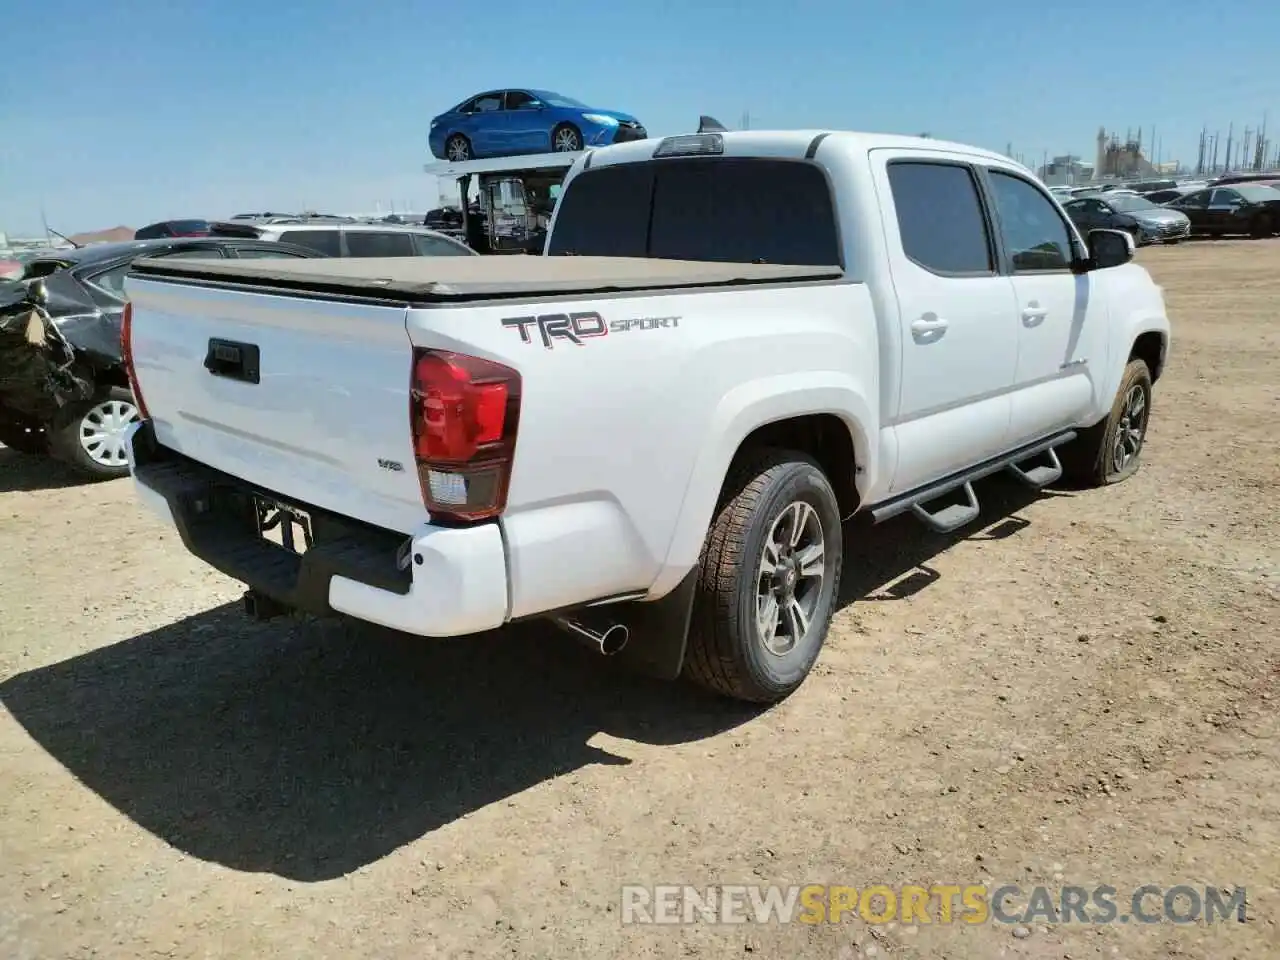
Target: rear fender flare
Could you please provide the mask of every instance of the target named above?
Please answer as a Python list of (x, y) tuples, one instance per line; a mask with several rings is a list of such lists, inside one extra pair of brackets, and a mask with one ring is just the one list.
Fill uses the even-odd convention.
[(877, 451), (869, 439), (867, 425), (875, 423), (874, 412), (863, 391), (850, 376), (833, 372), (799, 372), (749, 381), (724, 394), (704, 428), (705, 439), (686, 488), (662, 572), (649, 591), (650, 598), (661, 597), (677, 585), (698, 559), (730, 466), (744, 440), (756, 429), (777, 421), (808, 415), (832, 414), (844, 423), (849, 430), (859, 471), (854, 481), (860, 494), (864, 494), (877, 474)]

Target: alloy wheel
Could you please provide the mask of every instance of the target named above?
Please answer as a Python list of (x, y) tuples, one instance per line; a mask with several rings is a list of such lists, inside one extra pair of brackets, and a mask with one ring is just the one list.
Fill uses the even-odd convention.
[(785, 656), (799, 645), (807, 633), (821, 598), (826, 565), (824, 535), (820, 516), (811, 504), (799, 500), (791, 503), (781, 511), (766, 537), (758, 567), (756, 608), (757, 628), (764, 647), (774, 656)]
[(1142, 384), (1134, 384), (1125, 396), (1120, 419), (1116, 429), (1112, 453), (1112, 468), (1117, 473), (1123, 472), (1137, 459), (1143, 443), (1147, 424), (1147, 396)]

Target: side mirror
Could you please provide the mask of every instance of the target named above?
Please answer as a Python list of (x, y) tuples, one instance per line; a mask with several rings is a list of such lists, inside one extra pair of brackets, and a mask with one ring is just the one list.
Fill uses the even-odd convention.
[(1122, 265), (1132, 260), (1136, 251), (1135, 242), (1129, 233), (1117, 230), (1099, 229), (1089, 232), (1087, 240), (1089, 253), (1089, 269), (1104, 269)]

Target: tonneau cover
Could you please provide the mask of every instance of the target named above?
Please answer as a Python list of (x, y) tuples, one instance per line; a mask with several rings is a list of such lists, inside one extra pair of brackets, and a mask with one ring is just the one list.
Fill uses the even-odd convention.
[(653, 288), (709, 286), (839, 278), (844, 274), (840, 267), (773, 264), (747, 264), (636, 258), (495, 255), (476, 257), (437, 257), (208, 260), (177, 258), (145, 258), (134, 261), (133, 270), (137, 275), (219, 281), (278, 288), (428, 301), (449, 301), (492, 298), (575, 294)]

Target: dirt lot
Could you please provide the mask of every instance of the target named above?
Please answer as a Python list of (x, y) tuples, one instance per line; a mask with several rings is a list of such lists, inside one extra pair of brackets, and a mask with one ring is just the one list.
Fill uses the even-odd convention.
[[(466, 641), (428, 643), (338, 624), (251, 625), (239, 615), (237, 586), (187, 557), (178, 541), (132, 502), (128, 482), (79, 486), (56, 467), (0, 450), (0, 805), (0, 957), (607, 957), (1254, 958), (1280, 954), (1280, 427), (1280, 241), (1188, 243), (1140, 254), (1167, 292), (1177, 340), (1167, 376), (1158, 384), (1144, 470), (1117, 489), (1034, 497), (998, 480), (985, 484), (986, 526), (946, 540), (904, 521), (850, 529), (848, 598), (813, 677), (787, 704), (759, 714), (684, 689), (620, 676), (560, 635), (537, 626)], [(1001, 884), (1141, 887), (1247, 887), (1250, 922), (1176, 925), (924, 925), (622, 926), (622, 883)]]

